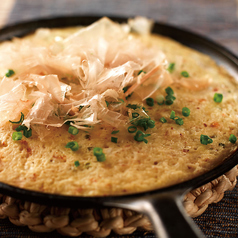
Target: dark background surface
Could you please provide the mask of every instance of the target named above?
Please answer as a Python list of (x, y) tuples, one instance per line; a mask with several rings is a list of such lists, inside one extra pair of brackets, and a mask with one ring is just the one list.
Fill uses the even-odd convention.
[[(58, 16), (85, 15), (117, 16), (130, 17), (137, 15), (145, 16), (153, 19), (159, 22), (175, 25), (205, 36), (224, 46), (238, 56), (238, 28), (237, 7), (238, 1), (234, 0), (202, 0), (198, 1), (186, 0), (150, 0), (146, 1), (142, 0), (64, 0), (42, 0), (38, 1), (28, 0), (10, 0), (12, 4), (10, 8), (5, 8), (2, 0), (0, 3), (0, 13), (7, 13), (7, 17), (1, 25), (13, 24), (21, 21)], [(207, 237), (217, 238), (226, 237), (238, 237), (238, 187), (232, 191), (227, 191), (222, 201), (217, 204), (210, 205), (204, 214), (194, 220), (200, 227)], [(57, 237), (61, 236), (55, 232), (48, 234), (35, 233), (30, 231), (27, 227), (17, 227), (13, 225), (6, 219), (0, 221), (0, 237)], [(129, 236), (122, 237), (154, 237), (153, 233), (136, 232)], [(111, 237), (120, 237), (113, 234)]]

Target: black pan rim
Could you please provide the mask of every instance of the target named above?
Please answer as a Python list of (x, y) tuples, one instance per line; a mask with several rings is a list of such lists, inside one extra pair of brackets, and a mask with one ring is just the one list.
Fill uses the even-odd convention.
[[(222, 175), (230, 170), (238, 164), (238, 151), (236, 151), (219, 165), (213, 169), (204, 174), (187, 181), (164, 188), (137, 193), (121, 195), (105, 196), (78, 196), (64, 195), (45, 193), (20, 188), (0, 182), (0, 190), (4, 195), (8, 195), (13, 197), (43, 204), (52, 204), (64, 207), (67, 200), (67, 207), (82, 206), (77, 202), (83, 202), (83, 204), (96, 205), (104, 204), (111, 201), (144, 198), (161, 193), (173, 191), (180, 191), (182, 193), (205, 184)], [(6, 35), (4, 40), (8, 40), (13, 37), (11, 34), (15, 31), (20, 37), (30, 33), (40, 27), (48, 27), (50, 28), (82, 25), (83, 21), (90, 24), (104, 16), (92, 15), (75, 15), (73, 16), (58, 16), (54, 17), (37, 19), (29, 21), (24, 21), (16, 24), (8, 25), (1, 29), (0, 30), (0, 37)], [(203, 45), (203, 44), (215, 51), (231, 62), (238, 68), (238, 57), (227, 49), (206, 37), (176, 26), (163, 23), (155, 22), (155, 27), (153, 33), (162, 33), (157, 31), (162, 28), (165, 33), (164, 35), (174, 39), (174, 37), (166, 33), (166, 31), (172, 31), (176, 34), (181, 34), (184, 36), (189, 37), (188, 36)], [(128, 18), (119, 16), (106, 16), (117, 22), (126, 22)], [(58, 22), (63, 22), (65, 23), (57, 26)], [(16, 32), (20, 29), (20, 32)]]

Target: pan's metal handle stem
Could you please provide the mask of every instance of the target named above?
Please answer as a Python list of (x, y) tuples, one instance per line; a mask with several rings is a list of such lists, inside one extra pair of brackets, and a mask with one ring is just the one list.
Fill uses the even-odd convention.
[(160, 238), (203, 238), (205, 237), (199, 229), (188, 215), (186, 215), (181, 199), (177, 197), (165, 195), (155, 197), (151, 199), (150, 198), (150, 202), (146, 201), (142, 202), (140, 205), (143, 211), (148, 215), (152, 222), (157, 236)]
[(145, 199), (137, 200), (122, 204), (121, 203), (121, 207), (130, 209), (145, 213), (150, 219), (153, 225), (156, 235), (160, 238), (205, 238), (205, 237), (190, 217), (186, 213), (183, 206), (181, 196), (173, 193), (164, 193), (166, 194), (161, 194), (154, 196), (150, 196)]

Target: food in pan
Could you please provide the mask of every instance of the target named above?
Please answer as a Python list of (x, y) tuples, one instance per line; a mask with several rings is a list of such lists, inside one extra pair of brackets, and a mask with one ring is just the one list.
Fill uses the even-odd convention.
[(103, 196), (135, 193), (169, 186), (195, 177), (212, 169), (236, 150), (237, 146), (236, 137), (238, 133), (237, 120), (238, 110), (237, 83), (223, 68), (218, 66), (210, 57), (182, 45), (168, 38), (150, 33), (151, 21), (143, 18), (132, 19), (126, 24), (118, 24), (105, 17), (87, 27), (78, 27), (63, 29), (40, 29), (31, 35), (0, 44), (0, 122), (0, 181), (21, 188), (57, 194), (88, 196)]

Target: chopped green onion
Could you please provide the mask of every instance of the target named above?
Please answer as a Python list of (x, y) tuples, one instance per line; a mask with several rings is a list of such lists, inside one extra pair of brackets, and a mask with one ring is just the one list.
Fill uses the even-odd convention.
[(126, 97), (125, 98), (126, 100), (132, 96), (133, 92)]
[(99, 156), (103, 154), (103, 149), (99, 147), (94, 147), (93, 150), (93, 152), (95, 156)]
[[(128, 90), (130, 86), (127, 86), (122, 89), (124, 93)], [(127, 96), (126, 99), (126, 100), (132, 96), (133, 92)]]
[(148, 141), (147, 139), (146, 139), (143, 140), (147, 145)]
[(20, 120), (15, 122), (10, 120), (8, 121), (14, 124), (21, 124), (24, 120), (24, 115), (21, 111), (21, 115)]
[(150, 136), (150, 134), (145, 134), (141, 131), (139, 131), (141, 130), (137, 131), (136, 135), (134, 136), (134, 140), (135, 140), (139, 142), (145, 141), (143, 142), (147, 143), (149, 142), (145, 139), (143, 138), (146, 137)]
[(167, 69), (171, 74), (174, 70), (175, 68), (175, 63), (170, 63)]
[(149, 128), (154, 128), (155, 126), (155, 121), (150, 119), (149, 121), (148, 119), (148, 123), (147, 123)]
[(89, 125), (81, 125), (84, 127), (92, 127)]
[(231, 134), (229, 138), (229, 141), (232, 143), (236, 143), (237, 139), (235, 135), (233, 134)]
[(160, 122), (165, 123), (168, 121), (163, 117), (159, 119)]
[(181, 125), (185, 124), (184, 123), (182, 118), (179, 117), (175, 119), (176, 124)]
[(173, 119), (174, 121), (175, 117), (175, 111), (171, 111), (170, 118), (171, 119)]
[(215, 93), (213, 98), (214, 102), (221, 103), (223, 99), (223, 94), (217, 93)]
[(69, 133), (73, 135), (77, 135), (79, 132), (79, 131), (76, 127), (70, 126), (68, 130)]
[(32, 131), (31, 127), (28, 131), (28, 128), (24, 125), (20, 125), (15, 129), (18, 133), (19, 131), (23, 131), (23, 135), (27, 138), (31, 137), (32, 135)]
[(140, 120), (135, 119), (135, 121), (130, 122), (136, 126), (139, 126), (144, 128), (144, 130), (147, 130), (149, 127), (148, 123), (150, 122), (148, 121), (152, 119), (148, 118), (142, 117), (144, 118), (138, 119)]
[(109, 105), (109, 102), (107, 101), (105, 101), (108, 108)]
[(133, 133), (137, 131), (137, 127), (135, 126), (129, 126), (128, 128), (128, 132), (131, 133)]
[(124, 93), (129, 89), (129, 86), (127, 86), (122, 89)]
[(145, 71), (141, 70), (138, 72), (138, 76), (139, 75), (143, 72), (143, 73), (147, 73)]
[(186, 107), (183, 107), (182, 110), (182, 115), (186, 117), (188, 117), (190, 114), (190, 109)]
[(135, 118), (139, 117), (139, 113), (134, 112), (133, 114), (132, 112), (132, 118)]
[(135, 140), (140, 142), (144, 140), (144, 133), (143, 132), (139, 130), (140, 131), (137, 131), (136, 135), (134, 137)]
[(126, 107), (130, 108), (134, 110), (141, 107), (140, 105), (134, 104), (128, 104)]
[(80, 105), (79, 107), (79, 111), (81, 111), (84, 106)]
[(74, 123), (74, 121), (67, 121), (63, 124), (70, 125), (72, 123)]
[(21, 140), (23, 135), (22, 136), (22, 132), (13, 132), (12, 137), (12, 138), (14, 141)]
[(94, 156), (96, 156), (98, 162), (102, 162), (106, 160), (105, 154), (103, 152), (102, 148), (98, 147), (94, 147), (93, 152)]
[(167, 100), (171, 100), (173, 101), (177, 98), (175, 96), (171, 95), (166, 95), (165, 99)]
[(117, 139), (119, 139), (115, 137), (111, 137), (111, 142), (116, 143), (117, 143)]
[(10, 77), (16, 73), (11, 69), (9, 69), (5, 75), (6, 77)]
[(80, 165), (79, 161), (75, 161), (74, 163), (75, 167), (81, 166)]
[(189, 75), (187, 71), (182, 71), (181, 74), (182, 76), (187, 78), (188, 76), (189, 78)]
[(206, 145), (212, 143), (213, 141), (209, 136), (205, 135), (201, 135), (200, 138), (201, 145), (202, 144)]
[(104, 162), (106, 159), (105, 154), (103, 154), (101, 155), (96, 157), (98, 162)]
[(162, 95), (157, 95), (156, 97), (156, 101), (158, 105), (163, 105), (164, 103), (164, 96)]
[(154, 104), (154, 99), (152, 98), (147, 98), (146, 100), (146, 104), (149, 106), (153, 106)]
[(166, 105), (172, 105), (173, 104), (173, 100), (169, 99), (168, 98), (165, 102)]
[(24, 125), (20, 125), (14, 130), (18, 131), (22, 131), (26, 128), (25, 127)]
[(116, 134), (120, 131), (118, 130), (116, 131), (112, 131), (111, 134)]
[(165, 90), (165, 92), (169, 95), (173, 95), (174, 93), (173, 89), (171, 87), (167, 87)]
[(79, 148), (79, 146), (77, 142), (75, 141), (71, 141), (73, 142), (68, 142), (65, 147), (68, 148), (69, 148), (73, 151), (77, 151)]
[(32, 130), (30, 127), (29, 131), (27, 127), (26, 126), (23, 130), (23, 135), (27, 138), (31, 137), (32, 135)]
[(164, 98), (166, 99), (165, 102), (166, 105), (172, 105), (174, 101), (174, 100), (177, 98), (172, 95), (168, 95)]

